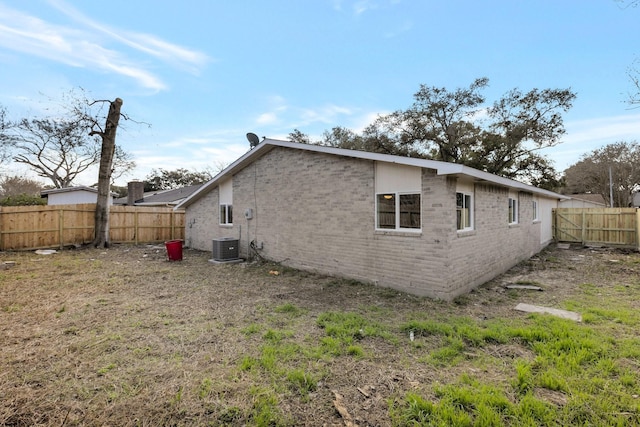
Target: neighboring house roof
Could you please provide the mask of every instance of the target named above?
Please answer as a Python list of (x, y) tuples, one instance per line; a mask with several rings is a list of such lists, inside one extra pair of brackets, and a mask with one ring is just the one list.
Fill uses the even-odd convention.
[[(202, 184), (197, 184), (176, 189), (155, 191), (151, 192), (145, 192), (143, 198), (135, 201), (135, 206), (159, 206), (176, 205), (192, 194), (202, 186)], [(116, 200), (113, 204), (127, 204), (127, 196)]]
[[(85, 186), (73, 186), (75, 187), (57, 188), (44, 190), (40, 191), (41, 197), (47, 197), (53, 194), (59, 194), (79, 192), (84, 192), (93, 193), (97, 195), (98, 192), (97, 188)], [(117, 193), (111, 192), (112, 198)]]
[(436, 170), (438, 175), (465, 176), (475, 180), (487, 182), (497, 185), (538, 194), (547, 197), (558, 199), (566, 199), (567, 197), (556, 193), (482, 171), (459, 164), (438, 161), (369, 152), (300, 143), (271, 139), (267, 138), (260, 142), (257, 146), (246, 153), (208, 182), (204, 184), (196, 191), (176, 206), (176, 208), (184, 208), (195, 202), (217, 186), (220, 181), (232, 176), (260, 157), (277, 147), (281, 147), (361, 159), (425, 168)]
[(41, 192), (41, 196), (47, 196), (50, 194), (55, 194), (80, 191), (85, 191), (98, 194), (98, 190), (96, 188), (84, 186), (77, 186), (75, 187), (57, 188), (53, 189), (43, 190)]
[(570, 198), (595, 204), (602, 205), (606, 208), (606, 201), (604, 197), (600, 194), (586, 193), (581, 193), (579, 194), (571, 194), (566, 196)]

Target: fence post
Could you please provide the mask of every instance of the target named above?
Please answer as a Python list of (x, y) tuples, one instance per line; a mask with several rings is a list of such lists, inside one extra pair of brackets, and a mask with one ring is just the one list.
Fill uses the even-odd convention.
[(174, 240), (175, 238), (175, 218), (173, 210), (170, 213), (170, 236), (171, 240)]
[(0, 251), (4, 251), (4, 224), (2, 211), (2, 207), (0, 205)]
[(581, 234), (581, 243), (583, 246), (587, 243), (585, 242), (586, 226), (586, 213), (584, 209), (582, 211), (582, 215)]
[(640, 252), (640, 209), (636, 208), (635, 210), (636, 214), (635, 222), (636, 238), (636, 250)]
[(59, 222), (58, 226), (59, 230), (58, 229), (59, 239), (59, 249), (62, 250), (64, 246), (63, 242), (64, 228), (64, 208), (63, 210), (62, 208), (58, 210), (58, 222)]
[(139, 221), (138, 210), (134, 205), (134, 241), (136, 245), (138, 245), (139, 239)]

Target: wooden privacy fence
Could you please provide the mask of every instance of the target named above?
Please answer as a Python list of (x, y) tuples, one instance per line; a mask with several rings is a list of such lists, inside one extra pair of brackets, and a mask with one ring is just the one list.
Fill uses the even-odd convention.
[[(50, 248), (62, 248), (66, 246), (87, 244), (93, 241), (95, 204), (77, 204), (71, 205), (0, 207), (0, 250), (20, 250)], [(184, 212), (176, 211), (169, 207), (112, 206), (110, 210), (110, 242), (115, 243), (152, 243), (180, 239), (184, 239)]]
[(559, 242), (580, 243), (584, 245), (600, 245), (626, 247), (640, 250), (639, 226), (640, 210), (635, 208), (558, 208), (553, 210), (553, 221), (554, 239)]

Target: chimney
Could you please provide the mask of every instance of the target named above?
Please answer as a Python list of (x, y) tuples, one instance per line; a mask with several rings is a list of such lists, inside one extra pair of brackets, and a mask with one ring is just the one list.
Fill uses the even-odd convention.
[(128, 183), (127, 204), (129, 206), (133, 206), (137, 202), (143, 200), (144, 196), (144, 182), (140, 181), (132, 181)]

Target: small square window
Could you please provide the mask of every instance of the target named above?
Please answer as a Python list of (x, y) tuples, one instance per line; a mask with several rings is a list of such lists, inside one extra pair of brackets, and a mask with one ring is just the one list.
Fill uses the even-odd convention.
[(220, 206), (219, 219), (219, 223), (222, 225), (232, 225), (233, 223), (232, 212), (232, 205), (228, 204), (221, 204)]

